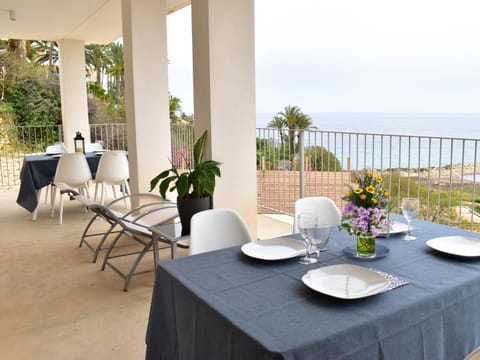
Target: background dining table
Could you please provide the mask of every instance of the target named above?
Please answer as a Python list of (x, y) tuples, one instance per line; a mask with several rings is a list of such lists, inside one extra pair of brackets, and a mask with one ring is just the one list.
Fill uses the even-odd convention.
[[(54, 155), (26, 155), (23, 164), (20, 174), (20, 187), (17, 199), (17, 203), (28, 211), (30, 212), (34, 212), (38, 205), (38, 201), (37, 192), (52, 182), (55, 175), (57, 165), (60, 156)], [(86, 153), (86, 158), (92, 173), (92, 177), (94, 178), (97, 170), (100, 158), (102, 153)]]
[[(354, 246), (356, 238), (332, 228), (327, 251), (320, 253), (320, 263), (309, 265), (298, 264), (298, 258), (279, 261), (265, 261), (245, 256), (238, 246), (161, 263), (157, 268), (146, 339), (146, 359), (356, 359), (410, 359), (461, 359), (480, 344), (480, 257), (459, 257), (437, 252), (426, 245), (427, 240), (440, 236), (461, 235), (479, 238), (477, 234), (438, 224), (415, 220), (417, 241), (404, 241), (400, 235), (377, 239), (378, 244), (389, 247), (390, 254), (370, 262), (344, 256), (343, 249), (347, 246)], [(353, 264), (382, 271), (410, 283), (378, 295), (352, 300), (335, 298), (315, 291), (305, 286), (301, 279), (308, 270), (335, 264)]]

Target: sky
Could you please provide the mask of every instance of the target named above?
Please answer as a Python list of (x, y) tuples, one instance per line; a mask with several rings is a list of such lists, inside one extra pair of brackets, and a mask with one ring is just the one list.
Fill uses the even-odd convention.
[[(255, 33), (256, 101), (257, 113), (276, 113), (288, 105), (298, 105), (305, 113), (328, 112), (480, 113), (480, 22), (477, 17), (480, 12), (480, 1), (476, 0), (267, 0), (255, 0)], [(190, 6), (168, 16), (169, 87), (171, 94), (181, 99), (185, 113), (193, 113), (193, 87)]]

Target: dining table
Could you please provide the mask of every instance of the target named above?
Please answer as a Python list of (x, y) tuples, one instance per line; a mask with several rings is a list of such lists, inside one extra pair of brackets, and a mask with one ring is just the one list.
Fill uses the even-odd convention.
[[(299, 264), (299, 256), (280, 260), (266, 260), (246, 255), (240, 246), (233, 247), (163, 262), (157, 266), (146, 335), (146, 359), (297, 359), (359, 359), (410, 359), (461, 360), (480, 344), (480, 234), (428, 221), (414, 220), (416, 241), (405, 241), (401, 232), (376, 240), (378, 246), (389, 250), (372, 259), (363, 259), (351, 256), (345, 249), (355, 246), (355, 237), (335, 227), (331, 229), (327, 250), (320, 253), (318, 262), (310, 265)], [(341, 264), (381, 273), (393, 285), (378, 292), (358, 298), (344, 298), (313, 289), (302, 280), (306, 276)], [(460, 256), (454, 252), (434, 250), (426, 241), (444, 238), (451, 242), (469, 239), (475, 245), (473, 253)], [(299, 234), (291, 234), (285, 238), (301, 240)], [(338, 281), (333, 277), (329, 281)]]
[[(24, 160), (20, 174), (20, 186), (17, 198), (17, 203), (28, 211), (32, 213), (34, 218), (38, 204), (38, 198), (42, 188), (52, 183), (54, 178), (60, 154), (46, 155), (48, 154), (35, 154), (31, 155), (25, 155)], [(95, 176), (102, 153), (103, 152), (90, 152), (85, 154), (93, 179)]]

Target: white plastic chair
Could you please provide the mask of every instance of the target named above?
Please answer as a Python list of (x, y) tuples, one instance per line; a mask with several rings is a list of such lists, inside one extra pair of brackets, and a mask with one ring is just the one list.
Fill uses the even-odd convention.
[(464, 360), (480, 360), (480, 347), (478, 347), (466, 356)]
[(85, 143), (85, 152), (103, 151), (103, 147), (102, 144), (98, 143)]
[[(55, 199), (57, 191), (57, 189), (60, 194), (59, 224), (63, 224), (63, 194), (58, 187), (67, 187), (78, 190), (79, 193), (89, 197), (88, 187), (88, 183), (92, 178), (91, 172), (84, 154), (82, 153), (66, 153), (61, 156), (58, 163), (53, 183), (54, 187), (51, 194), (51, 216), (54, 216)], [(61, 183), (63, 186), (54, 186)]]
[(332, 226), (336, 226), (340, 225), (341, 219), (341, 213), (335, 203), (330, 198), (326, 197), (307, 197), (299, 199), (295, 202), (295, 213), (293, 229), (293, 233), (298, 233), (297, 218), (298, 214), (302, 212), (310, 212), (316, 214), (319, 220), (322, 224)]
[(57, 144), (50, 145), (46, 147), (46, 153), (47, 155), (62, 154), (67, 152), (67, 150), (63, 143), (55, 143)]
[(98, 193), (98, 189), (100, 186), (101, 196), (100, 204), (104, 205), (105, 194), (106, 192), (105, 185), (111, 185), (112, 187), (114, 198), (116, 198), (115, 184), (120, 186), (125, 195), (130, 193), (128, 182), (129, 176), (129, 171), (128, 160), (124, 151), (107, 151), (102, 156), (100, 160), (95, 178), (96, 183), (94, 200), (96, 201)]
[(211, 251), (243, 244), (252, 241), (251, 236), (246, 225), (238, 213), (231, 209), (218, 208), (199, 212), (194, 215), (191, 220), (190, 245), (190, 255)]
[[(46, 149), (45, 153), (48, 155), (64, 154), (68, 151), (63, 143), (55, 143), (57, 144), (50, 145), (46, 147)], [(47, 203), (47, 202), (49, 191), (51, 192), (53, 184), (49, 184), (45, 189), (45, 197), (44, 202)]]

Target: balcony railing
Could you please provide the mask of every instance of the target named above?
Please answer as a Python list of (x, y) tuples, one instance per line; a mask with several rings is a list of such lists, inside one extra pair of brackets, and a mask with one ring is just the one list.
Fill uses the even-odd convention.
[[(335, 200), (338, 205), (342, 206), (341, 196), (345, 186), (350, 181), (352, 172), (364, 169), (372, 170), (384, 177), (391, 195), (394, 212), (399, 212), (402, 197), (419, 197), (421, 204), (420, 218), (480, 232), (480, 199), (477, 183), (480, 179), (480, 164), (476, 164), (479, 156), (479, 139), (469, 139), (404, 135), (318, 131), (294, 131), (258, 128), (257, 133), (257, 203), (259, 212), (293, 214), (295, 200), (304, 196), (327, 196)], [(19, 175), (24, 155), (28, 153), (42, 153), (47, 145), (63, 140), (61, 126), (39, 127), (15, 127), (1, 126), (0, 131), (0, 189), (8, 189), (19, 185)], [(182, 169), (191, 166), (193, 142), (193, 127), (188, 125), (172, 125), (171, 132), (172, 142), (171, 161)], [(105, 148), (128, 150), (126, 135), (126, 124), (91, 124), (91, 142), (102, 140)]]

